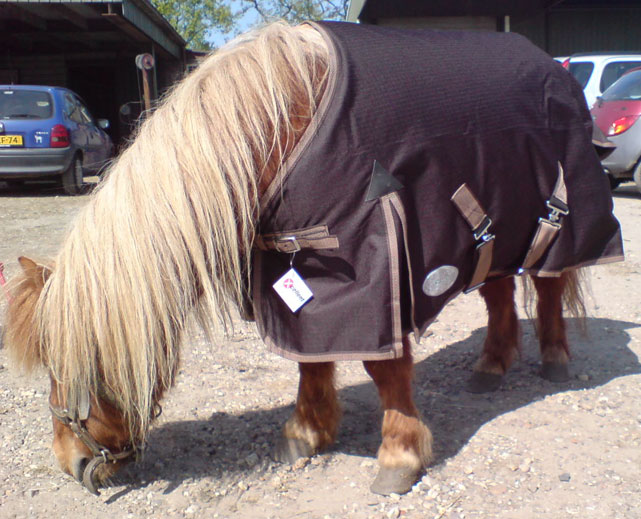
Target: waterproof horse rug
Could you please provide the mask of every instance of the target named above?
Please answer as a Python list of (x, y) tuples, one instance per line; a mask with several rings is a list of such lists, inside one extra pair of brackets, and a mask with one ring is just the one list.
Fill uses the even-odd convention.
[(527, 40), (516, 34), (395, 29), (340, 23), (315, 24), (330, 48), (330, 69), (326, 92), (309, 126), (283, 170), (262, 198), (259, 233), (253, 260), (252, 301), (259, 331), (269, 348), (296, 361), (377, 360), (401, 356), (403, 335), (410, 331), (422, 334), (449, 300), (491, 278), (525, 273), (551, 277), (571, 268), (623, 260), (620, 226), (614, 217), (609, 186), (591, 142), (592, 122), (580, 87), (566, 70)]

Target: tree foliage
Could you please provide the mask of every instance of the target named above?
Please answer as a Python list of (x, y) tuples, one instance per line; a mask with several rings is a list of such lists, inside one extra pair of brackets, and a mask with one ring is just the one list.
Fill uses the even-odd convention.
[(210, 50), (210, 45), (207, 41), (208, 34), (213, 30), (218, 30), (224, 33), (231, 31), (234, 27), (236, 16), (232, 11), (229, 1), (221, 0), (152, 0), (153, 4), (163, 16), (177, 31), (187, 43), (187, 47), (196, 50)]
[(281, 18), (291, 22), (301, 22), (307, 20), (341, 20), (346, 18), (348, 8), (349, 4), (349, 0), (241, 0), (244, 12), (253, 11), (257, 13), (262, 21), (265, 22)]

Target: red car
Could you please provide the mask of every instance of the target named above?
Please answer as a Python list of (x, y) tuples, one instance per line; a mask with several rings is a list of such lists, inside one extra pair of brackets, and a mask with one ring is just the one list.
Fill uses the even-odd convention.
[(614, 152), (602, 160), (603, 166), (610, 179), (613, 188), (623, 181), (634, 180), (641, 192), (641, 68), (636, 68), (623, 76), (607, 89), (602, 96), (598, 98), (591, 111), (595, 123), (612, 143), (616, 145)]

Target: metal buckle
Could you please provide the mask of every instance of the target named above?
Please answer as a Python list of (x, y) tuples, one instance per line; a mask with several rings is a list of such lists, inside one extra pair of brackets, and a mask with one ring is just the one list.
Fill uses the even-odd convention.
[(544, 222), (553, 227), (557, 229), (559, 229), (563, 226), (559, 223), (560, 219), (561, 218), (557, 215), (550, 214), (548, 218), (539, 217), (538, 221), (539, 223)]
[(561, 216), (567, 216), (569, 213), (569, 209), (560, 207), (554, 204), (552, 200), (546, 201), (546, 205), (550, 211), (550, 213), (547, 220), (551, 223), (555, 223), (559, 221)]
[[(288, 237), (283, 237), (275, 239), (274, 243), (275, 247), (278, 252), (287, 253), (295, 253), (301, 250), (302, 248), (300, 244), (295, 236), (286, 236)], [(287, 243), (291, 243), (295, 246), (294, 250), (282, 250), (279, 244), (284, 242)]]
[(485, 216), (482, 222), (473, 233), (474, 239), (478, 241), (482, 239), (485, 242), (489, 241), (494, 239), (494, 235), (488, 233), (489, 228), (492, 224), (492, 220), (487, 216)]

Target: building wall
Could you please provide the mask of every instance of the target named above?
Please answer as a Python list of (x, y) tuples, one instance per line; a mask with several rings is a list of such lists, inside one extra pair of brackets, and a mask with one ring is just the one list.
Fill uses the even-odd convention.
[(610, 51), (641, 51), (641, 8), (613, 9), (577, 9), (554, 10), (546, 14), (526, 17), (513, 17), (511, 21), (511, 30), (522, 34), (554, 56), (564, 56), (579, 52)]
[(379, 25), (385, 25), (398, 27), (415, 28), (428, 28), (450, 30), (484, 30), (497, 31), (497, 18), (492, 16), (468, 16), (466, 17), (427, 17), (405, 18), (382, 18), (377, 21)]

